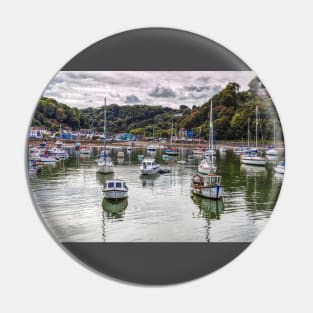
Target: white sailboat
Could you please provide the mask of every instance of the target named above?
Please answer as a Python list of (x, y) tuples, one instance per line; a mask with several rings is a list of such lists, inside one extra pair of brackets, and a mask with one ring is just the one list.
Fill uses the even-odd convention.
[(106, 97), (104, 100), (104, 146), (103, 155), (100, 157), (99, 158), (97, 162), (97, 172), (99, 173), (106, 174), (113, 173), (114, 171), (113, 163), (110, 157), (108, 157), (106, 150), (106, 118), (107, 120), (106, 111)]
[(267, 151), (266, 149), (266, 154), (268, 155), (277, 156), (278, 154), (278, 152), (276, 148), (276, 133), (275, 120), (274, 118), (273, 125), (273, 134), (274, 142), (273, 147), (268, 149)]
[(258, 156), (257, 154), (258, 144), (258, 106), (256, 106), (256, 144), (255, 151), (252, 151), (250, 150), (244, 154), (241, 155), (241, 163), (246, 164), (253, 165), (264, 166), (266, 163), (266, 158)]
[(212, 108), (212, 101), (211, 99), (210, 116), (210, 121), (209, 128), (210, 126), (209, 135), (209, 144), (208, 149), (205, 154), (205, 159), (201, 161), (199, 165), (198, 166), (198, 172), (202, 174), (212, 174), (216, 172), (216, 167), (214, 158), (215, 152), (213, 148), (213, 127)]

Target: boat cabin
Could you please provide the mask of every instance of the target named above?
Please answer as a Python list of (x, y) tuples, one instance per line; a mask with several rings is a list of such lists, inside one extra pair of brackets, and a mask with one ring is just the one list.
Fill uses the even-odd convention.
[(144, 168), (148, 167), (151, 167), (155, 165), (155, 160), (153, 159), (144, 159), (142, 162), (142, 167)]
[(209, 174), (206, 176), (195, 175), (192, 180), (192, 182), (194, 186), (205, 187), (215, 185), (220, 185), (221, 183), (221, 176), (213, 174)]
[(114, 190), (119, 189), (126, 190), (124, 189), (128, 190), (128, 187), (127, 187), (125, 182), (124, 181), (116, 180), (110, 180), (106, 182), (105, 189), (109, 189)]

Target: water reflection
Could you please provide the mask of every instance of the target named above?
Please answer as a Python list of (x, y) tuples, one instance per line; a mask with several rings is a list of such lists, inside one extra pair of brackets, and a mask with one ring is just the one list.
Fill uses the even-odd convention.
[(108, 217), (115, 218), (122, 218), (128, 205), (128, 201), (127, 198), (115, 201), (109, 200), (105, 198), (103, 198), (102, 205), (103, 210), (106, 211)]
[(241, 172), (247, 176), (264, 176), (268, 173), (267, 172), (266, 168), (262, 166), (258, 166), (243, 164), (241, 164), (240, 169)]
[(211, 219), (220, 219), (220, 214), (222, 214), (224, 209), (224, 204), (222, 199), (216, 200), (204, 198), (197, 195), (193, 195), (192, 198), (195, 204), (200, 208), (200, 212), (203, 217)]

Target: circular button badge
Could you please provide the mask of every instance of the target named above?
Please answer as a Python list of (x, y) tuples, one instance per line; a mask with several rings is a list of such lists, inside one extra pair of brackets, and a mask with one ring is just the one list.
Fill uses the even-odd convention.
[(35, 205), (45, 225), (57, 242), (88, 266), (100, 272), (122, 280), (145, 284), (171, 284), (194, 279), (220, 268), (238, 256), (260, 233), (270, 218), (279, 194), (285, 171), (283, 134), (279, 118), (270, 95), (256, 74), (243, 62), (228, 50), (214, 42), (195, 34), (173, 29), (149, 28), (124, 32), (102, 40), (84, 50), (67, 63), (50, 81), (38, 102), (32, 118), (27, 140), (27, 163), (29, 187)]

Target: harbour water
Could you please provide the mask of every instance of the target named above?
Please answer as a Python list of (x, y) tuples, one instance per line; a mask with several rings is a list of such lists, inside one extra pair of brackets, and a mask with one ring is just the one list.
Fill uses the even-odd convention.
[[(162, 161), (162, 153), (159, 149), (154, 156), (161, 166), (171, 169), (170, 173), (141, 177), (139, 169), (138, 155), (147, 153), (143, 148), (137, 148), (128, 153), (124, 148), (125, 155), (124, 159), (117, 159), (117, 153), (122, 149), (115, 149), (111, 151), (115, 167), (114, 174), (104, 175), (96, 173), (96, 158), (98, 152), (94, 150), (91, 155), (80, 155), (73, 152), (69, 158), (52, 165), (44, 165), (40, 174), (29, 174), (30, 186), (34, 202), (48, 228), (59, 241), (66, 242), (230, 242), (251, 242), (262, 230), (270, 218), (280, 190), (283, 176), (274, 173), (272, 164), (277, 164), (275, 159), (264, 167), (241, 165), (239, 156), (230, 151), (222, 153), (216, 152), (217, 173), (222, 176), (222, 183), (225, 189), (223, 200), (218, 201), (192, 196), (190, 190), (192, 175), (197, 173), (197, 159), (182, 165), (174, 161)], [(126, 181), (129, 191), (127, 200), (115, 203), (103, 200), (102, 189), (104, 181), (114, 177)], [(177, 160), (186, 160), (191, 150), (181, 148)]]

